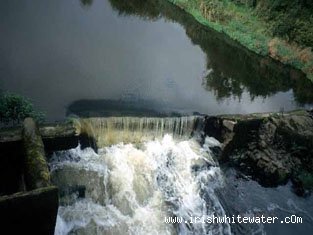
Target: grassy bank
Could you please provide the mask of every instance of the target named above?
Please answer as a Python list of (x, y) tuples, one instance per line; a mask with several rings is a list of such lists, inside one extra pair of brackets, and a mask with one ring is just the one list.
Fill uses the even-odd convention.
[[(268, 6), (264, 3), (267, 0), (259, 1), (243, 1), (239, 0), (235, 1), (227, 0), (168, 0), (192, 15), (198, 21), (202, 24), (212, 28), (227, 35), (249, 49), (261, 55), (268, 56), (280, 61), (285, 64), (290, 65), (304, 72), (313, 83), (313, 53), (311, 48), (313, 36), (311, 38), (311, 21), (313, 21), (313, 16), (310, 18), (303, 14), (301, 19), (297, 16), (291, 17), (289, 10), (292, 6), (285, 5), (284, 11), (274, 11), (272, 6)], [(295, 24), (288, 28), (292, 22), (280, 23), (285, 21), (283, 17), (287, 17), (294, 20)], [(305, 13), (310, 16), (312, 10), (308, 9)], [(298, 9), (298, 13), (303, 9)], [(272, 12), (270, 14), (264, 12)]]

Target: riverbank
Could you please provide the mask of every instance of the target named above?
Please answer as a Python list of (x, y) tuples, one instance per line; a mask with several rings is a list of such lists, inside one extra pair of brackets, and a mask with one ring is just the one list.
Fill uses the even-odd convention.
[[(192, 15), (198, 22), (215, 30), (224, 33), (250, 50), (256, 53), (264, 56), (268, 56), (285, 64), (301, 70), (313, 83), (313, 54), (310, 40), (306, 40), (309, 36), (311, 32), (305, 29), (306, 25), (309, 25), (310, 18), (305, 21), (301, 19), (304, 22), (305, 26), (294, 26), (302, 29), (304, 31), (297, 33), (298, 37), (291, 40), (287, 40), (288, 35), (286, 34), (285, 38), (279, 37), (273, 33), (273, 25), (276, 19), (266, 21), (260, 14), (262, 5), (262, 1), (258, 1), (254, 7), (243, 4), (239, 4), (228, 0), (219, 1), (211, 0), (213, 1), (193, 0), (189, 1), (183, 0), (167, 0)], [(305, 35), (300, 37), (299, 35)]]

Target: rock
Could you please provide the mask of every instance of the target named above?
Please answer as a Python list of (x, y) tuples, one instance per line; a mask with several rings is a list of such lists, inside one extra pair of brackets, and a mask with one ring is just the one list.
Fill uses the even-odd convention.
[(227, 128), (229, 131), (233, 131), (234, 129), (234, 125), (235, 127), (236, 122), (229, 120), (223, 120), (223, 126)]
[(222, 135), (223, 129), (222, 123), (222, 119), (220, 119), (216, 117), (206, 117), (205, 120), (205, 126), (204, 131), (208, 136), (213, 137), (219, 141), (222, 142), (224, 141), (224, 139)]
[[(313, 175), (313, 120), (309, 113), (305, 111), (297, 111), (292, 113), (280, 114), (262, 114), (240, 115), (231, 115), (215, 117), (210, 118), (207, 123), (206, 133), (210, 135), (210, 133), (214, 134), (222, 143), (222, 152), (220, 161), (233, 163), (236, 166), (244, 173), (249, 174), (263, 186), (275, 186), (286, 183), (288, 179), (292, 179), (297, 185), (298, 190), (303, 192), (310, 188), (307, 183), (303, 183), (307, 177), (295, 177), (304, 171)], [(303, 186), (303, 189), (298, 189)]]
[(266, 142), (264, 140), (260, 140), (262, 141), (259, 143), (260, 148), (261, 148), (265, 149), (267, 146)]
[(208, 117), (208, 115), (205, 119), (205, 124), (204, 130), (205, 134), (218, 140), (219, 142), (226, 143), (232, 138), (233, 130), (234, 127), (236, 123), (234, 120), (225, 119), (218, 117)]

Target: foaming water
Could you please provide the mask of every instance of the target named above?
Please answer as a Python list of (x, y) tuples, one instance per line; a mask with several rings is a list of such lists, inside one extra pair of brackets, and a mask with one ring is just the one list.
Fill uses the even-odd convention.
[(203, 148), (194, 139), (182, 140), (176, 140), (170, 135), (166, 134), (163, 138), (146, 141), (139, 147), (132, 144), (125, 144), (121, 143), (102, 148), (96, 153), (90, 148), (83, 150), (79, 148), (55, 153), (50, 162), (53, 182), (59, 186), (61, 195), (61, 205), (58, 213), (56, 229), (56, 234), (139, 234), (231, 234), (229, 224), (206, 224), (196, 223), (169, 224), (165, 223), (165, 217), (178, 217), (188, 221), (190, 216), (202, 216), (207, 215), (224, 216), (225, 212), (213, 190), (223, 185), (223, 179), (220, 169), (214, 160), (208, 147), (218, 143), (211, 138), (207, 138)]

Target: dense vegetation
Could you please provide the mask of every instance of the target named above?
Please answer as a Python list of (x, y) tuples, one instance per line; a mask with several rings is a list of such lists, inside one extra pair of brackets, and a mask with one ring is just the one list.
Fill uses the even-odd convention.
[(41, 122), (44, 120), (44, 114), (41, 112), (35, 110), (33, 105), (30, 100), (22, 96), (16, 94), (10, 93), (3, 93), (5, 94), (0, 94), (0, 122), (6, 124), (17, 124), (24, 120), (27, 117), (31, 117), (35, 119), (36, 121)]
[(313, 55), (312, 51), (313, 41), (313, 2), (309, 0), (167, 0), (177, 5), (194, 16), (199, 22), (221, 32), (225, 33), (251, 50), (259, 54), (272, 56), (271, 57), (301, 70), (313, 81)]
[[(271, 34), (285, 39), (290, 42), (294, 41), (303, 46), (313, 47), (313, 1), (309, 0), (263, 0), (255, 1), (250, 0), (250, 2), (255, 2), (259, 3), (253, 7), (256, 7), (258, 15), (262, 17), (269, 25)], [(238, 2), (244, 2), (242, 0)]]

